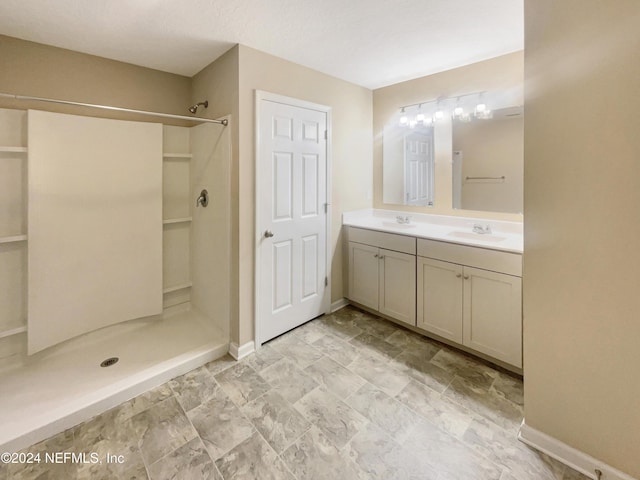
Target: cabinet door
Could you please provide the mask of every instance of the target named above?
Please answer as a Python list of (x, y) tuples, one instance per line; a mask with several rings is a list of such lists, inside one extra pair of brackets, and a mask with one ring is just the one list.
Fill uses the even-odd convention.
[(378, 311), (378, 289), (379, 261), (378, 248), (354, 242), (349, 242), (349, 298), (353, 301)]
[(464, 267), (464, 345), (520, 368), (522, 367), (522, 316), (521, 293), (521, 278), (468, 267)]
[(418, 257), (417, 278), (417, 326), (442, 337), (462, 344), (463, 291), (462, 280), (463, 267), (456, 264), (426, 258)]
[(384, 314), (396, 319), (414, 326), (416, 317), (415, 309), (416, 293), (416, 256), (383, 249), (379, 249), (380, 268), (379, 285), (379, 311)]

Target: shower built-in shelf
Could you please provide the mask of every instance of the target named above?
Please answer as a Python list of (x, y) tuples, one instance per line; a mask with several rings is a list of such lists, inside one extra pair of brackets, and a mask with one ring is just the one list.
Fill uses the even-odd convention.
[(27, 239), (27, 235), (16, 235), (12, 236), (0, 236), (0, 244), (8, 243), (12, 243), (26, 241)]
[(166, 225), (172, 224), (187, 223), (192, 221), (192, 217), (184, 217), (182, 218), (175, 218), (163, 220), (163, 224)]
[(190, 159), (194, 156), (193, 155), (189, 153), (164, 153), (162, 158), (169, 159), (167, 158), (180, 159)]
[(192, 283), (191, 282), (187, 282), (187, 283), (177, 285), (169, 287), (163, 289), (163, 294), (165, 294), (181, 290), (192, 287)]
[(0, 146), (0, 152), (19, 153), (24, 153), (28, 152), (27, 147), (4, 146)]
[(16, 335), (27, 331), (27, 327), (26, 326), (23, 326), (19, 327), (4, 331), (0, 331), (0, 338), (2, 338)]

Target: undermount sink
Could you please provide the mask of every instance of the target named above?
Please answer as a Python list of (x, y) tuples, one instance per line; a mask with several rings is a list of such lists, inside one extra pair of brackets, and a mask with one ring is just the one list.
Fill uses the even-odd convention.
[(448, 232), (448, 236), (460, 238), (469, 239), (480, 241), (495, 242), (505, 241), (507, 237), (504, 237), (491, 234), (482, 234), (470, 232), (458, 231), (453, 231), (449, 233)]
[(382, 224), (384, 227), (397, 228), (402, 229), (415, 228), (417, 224), (405, 223), (401, 223), (390, 221), (383, 221)]

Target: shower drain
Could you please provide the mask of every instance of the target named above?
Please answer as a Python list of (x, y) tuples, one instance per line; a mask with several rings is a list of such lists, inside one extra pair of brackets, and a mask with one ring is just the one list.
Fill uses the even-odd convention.
[(119, 361), (119, 358), (117, 357), (111, 357), (101, 362), (100, 366), (103, 367), (109, 367), (115, 364)]

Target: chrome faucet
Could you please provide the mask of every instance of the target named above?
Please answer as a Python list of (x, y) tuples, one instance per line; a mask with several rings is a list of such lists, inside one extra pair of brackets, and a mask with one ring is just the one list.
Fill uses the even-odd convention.
[(409, 224), (410, 222), (410, 217), (408, 216), (403, 217), (401, 216), (396, 216), (396, 219), (397, 223), (402, 224)]
[(483, 234), (490, 234), (492, 233), (491, 226), (488, 224), (483, 225), (481, 224), (474, 224), (473, 227), (473, 231), (474, 233)]

